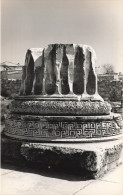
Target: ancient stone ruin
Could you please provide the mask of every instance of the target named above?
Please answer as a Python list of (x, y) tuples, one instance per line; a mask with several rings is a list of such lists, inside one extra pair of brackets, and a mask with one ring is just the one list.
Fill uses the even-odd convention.
[[(26, 160), (35, 161), (35, 157), (34, 152), (36, 155), (36, 161), (43, 161), (43, 157), (40, 156), (47, 151), (49, 151), (56, 155), (55, 163), (56, 159), (65, 159), (69, 157), (75, 162), (74, 154), (77, 154), (81, 157), (78, 160), (82, 168), (92, 172), (94, 176), (100, 175), (112, 167), (112, 163), (117, 164), (121, 163), (121, 159), (122, 143), (121, 139), (122, 133), (122, 119), (120, 115), (112, 113), (110, 104), (104, 101), (98, 93), (97, 82), (97, 76), (95, 70), (95, 64), (96, 56), (92, 47), (86, 45), (68, 44), (51, 44), (44, 48), (35, 49), (37, 48), (29, 49), (27, 52), (23, 69), (22, 82), (19, 94), (12, 103), (10, 107), (11, 111), (6, 120), (6, 125), (4, 133), (9, 139), (16, 139), (20, 143), (20, 155), (24, 157)], [(52, 156), (47, 156), (47, 163), (51, 162)]]

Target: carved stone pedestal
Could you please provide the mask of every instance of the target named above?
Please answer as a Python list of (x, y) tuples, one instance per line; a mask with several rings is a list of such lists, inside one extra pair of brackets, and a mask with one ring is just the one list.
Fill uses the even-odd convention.
[[(31, 49), (27, 51), (24, 68), (23, 69), (22, 83), (19, 96), (14, 99), (10, 106), (10, 113), (7, 117), (6, 124), (4, 132), (3, 151), (7, 148), (8, 153), (3, 155), (5, 160), (9, 156), (13, 159), (17, 157), (24, 160), (38, 163), (55, 164), (68, 162), (74, 164), (76, 169), (77, 164), (83, 169), (90, 172), (93, 177), (99, 176), (112, 167), (121, 163), (122, 138), (122, 119), (120, 115), (112, 113), (110, 104), (102, 99), (98, 93), (97, 78), (94, 65), (95, 61), (95, 53), (91, 46), (70, 44), (52, 44), (43, 49)], [(6, 148), (15, 143), (15, 147)]]

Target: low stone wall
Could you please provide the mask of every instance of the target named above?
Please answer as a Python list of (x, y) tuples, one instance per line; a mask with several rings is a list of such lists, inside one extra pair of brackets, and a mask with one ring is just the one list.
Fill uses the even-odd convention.
[[(121, 101), (121, 91), (123, 87), (123, 82), (121, 81), (110, 81), (105, 80), (101, 81), (98, 81), (98, 89), (99, 93), (101, 96), (102, 97), (106, 100), (115, 101)], [(9, 96), (9, 94), (18, 94), (20, 89), (21, 84), (21, 80), (12, 80), (2, 79), (1, 82), (1, 93), (4, 97), (6, 92), (8, 95), (5, 96)]]

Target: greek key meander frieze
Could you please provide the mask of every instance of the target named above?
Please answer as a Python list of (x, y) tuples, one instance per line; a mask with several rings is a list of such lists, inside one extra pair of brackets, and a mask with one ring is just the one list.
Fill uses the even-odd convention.
[(121, 130), (114, 121), (96, 122), (58, 122), (38, 121), (31, 121), (11, 120), (7, 120), (5, 131), (5, 132), (9, 134), (27, 137), (47, 138), (90, 138), (103, 137), (107, 137), (120, 134), (122, 133)]

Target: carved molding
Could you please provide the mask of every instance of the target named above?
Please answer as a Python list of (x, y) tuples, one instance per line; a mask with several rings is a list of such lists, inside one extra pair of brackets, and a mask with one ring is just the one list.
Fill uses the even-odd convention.
[[(30, 138), (35, 140), (35, 138), (40, 140), (45, 139), (43, 140), (62, 139), (84, 139), (99, 138), (103, 138), (115, 136), (122, 134), (122, 125), (118, 126), (114, 116), (112, 119), (105, 120), (107, 119), (103, 118), (103, 116), (101, 120), (101, 116), (98, 120), (94, 116), (92, 121), (92, 118), (89, 122), (88, 116), (86, 120), (84, 120), (80, 116), (78, 120), (77, 118), (70, 116), (72, 117), (61, 117), (57, 118), (57, 116), (53, 117), (47, 117), (41, 116), (43, 117), (35, 116), (31, 117), (30, 115), (26, 116), (18, 115), (8, 115), (7, 122), (6, 120), (5, 134), (8, 135), (19, 138), (26, 139)], [(116, 116), (117, 120), (118, 120), (118, 116)], [(119, 121), (122, 121), (120, 117)]]
[(44, 100), (40, 101), (36, 100), (35, 101), (31, 100), (16, 100), (12, 102), (11, 107), (11, 111), (14, 113), (26, 113), (30, 114), (30, 113), (34, 114), (53, 115), (97, 115), (110, 114), (111, 110), (111, 107), (109, 103), (107, 102), (102, 102), (94, 101), (96, 102), (86, 101), (76, 101), (68, 100), (70, 101), (60, 100), (52, 100), (48, 99), (50, 100)]

